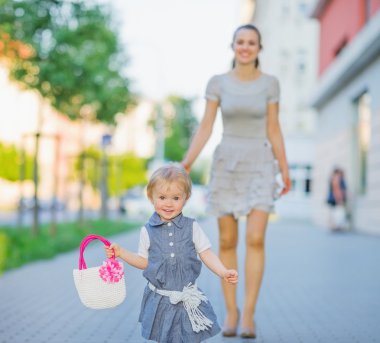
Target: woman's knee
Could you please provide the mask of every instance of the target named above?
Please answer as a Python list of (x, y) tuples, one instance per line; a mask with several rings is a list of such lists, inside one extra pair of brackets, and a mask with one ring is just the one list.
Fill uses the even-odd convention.
[(227, 216), (219, 218), (218, 222), (219, 230), (219, 244), (220, 250), (231, 250), (236, 249), (238, 240), (238, 230), (237, 221), (231, 216)]
[(265, 236), (261, 235), (253, 235), (251, 236), (247, 236), (246, 240), (246, 244), (248, 248), (257, 249), (262, 249), (264, 248), (265, 240)]
[(236, 249), (237, 245), (237, 237), (236, 237), (232, 235), (220, 235), (219, 240), (219, 246), (221, 250), (232, 250)]

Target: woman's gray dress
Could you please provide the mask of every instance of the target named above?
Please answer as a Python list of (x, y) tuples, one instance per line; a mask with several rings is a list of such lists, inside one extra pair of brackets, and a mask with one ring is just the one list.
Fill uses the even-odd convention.
[[(190, 283), (195, 284), (201, 270), (202, 262), (198, 259), (193, 240), (193, 219), (186, 217), (181, 214), (168, 223), (162, 221), (157, 213), (154, 213), (145, 226), (148, 233), (150, 242), (148, 262), (148, 266), (143, 273), (144, 277), (158, 289), (180, 291)], [(201, 302), (199, 308), (205, 316), (213, 322), (212, 328), (197, 333), (193, 331), (190, 320), (182, 302), (171, 304), (169, 298), (154, 292), (147, 286), (144, 291), (139, 320), (142, 325), (142, 336), (147, 339), (157, 341), (161, 343), (198, 343), (217, 334), (220, 330), (216, 316), (209, 302)]]
[(268, 212), (273, 212), (274, 208), (275, 191), (277, 186), (275, 178), (278, 169), (267, 134), (267, 104), (279, 102), (279, 84), (277, 79), (270, 75), (262, 73), (258, 79), (251, 81), (242, 81), (237, 79), (229, 73), (214, 76), (209, 80), (206, 90), (206, 99), (218, 101), (222, 112), (223, 128), (223, 138), (214, 153), (209, 185), (208, 206), (209, 212), (218, 217), (231, 214), (236, 218), (250, 213), (252, 209), (258, 209)]

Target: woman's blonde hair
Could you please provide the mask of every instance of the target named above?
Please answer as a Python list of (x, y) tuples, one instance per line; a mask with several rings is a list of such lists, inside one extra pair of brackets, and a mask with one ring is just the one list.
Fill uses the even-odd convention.
[(147, 188), (147, 194), (149, 199), (152, 200), (153, 190), (157, 185), (163, 181), (168, 183), (177, 182), (181, 184), (183, 188), (183, 190), (186, 195), (186, 199), (190, 198), (191, 192), (192, 184), (190, 176), (188, 174), (181, 164), (177, 163), (170, 163), (159, 168), (153, 173), (148, 183)]

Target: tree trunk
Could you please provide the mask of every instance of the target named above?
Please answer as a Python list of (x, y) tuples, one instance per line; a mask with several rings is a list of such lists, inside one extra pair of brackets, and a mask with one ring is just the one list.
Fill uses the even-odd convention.
[(79, 166), (79, 195), (78, 193), (79, 199), (79, 206), (78, 219), (80, 227), (84, 227), (84, 204), (83, 197), (85, 182), (84, 165), (86, 156), (85, 153), (84, 130), (85, 132), (85, 121), (86, 120), (82, 119), (81, 128), (82, 134), (81, 132), (80, 139), (80, 145)]
[(35, 151), (33, 163), (33, 179), (34, 185), (33, 218), (33, 222), (32, 231), (34, 236), (37, 236), (39, 233), (39, 206), (38, 189), (39, 181), (38, 164), (39, 146), (40, 136), (42, 135), (38, 131), (35, 135)]
[(19, 173), (20, 171), (19, 180), (19, 184), (20, 194), (19, 198), (18, 217), (18, 226), (20, 229), (23, 225), (24, 203), (23, 192), (23, 188), (25, 177), (26, 160), (25, 155), (25, 136), (23, 136), (21, 142), (21, 149), (20, 166)]
[(57, 232), (57, 210), (58, 202), (57, 204), (58, 192), (58, 185), (59, 179), (58, 175), (59, 171), (59, 164), (60, 158), (59, 160), (60, 150), (60, 137), (58, 134), (54, 136), (55, 144), (55, 161), (54, 165), (53, 188), (53, 200), (51, 208), (51, 221), (49, 230), (51, 236), (55, 236)]
[(103, 148), (102, 154), (101, 171), (101, 217), (105, 220), (108, 216), (108, 210), (107, 206), (108, 198), (108, 183), (107, 185), (108, 177), (108, 161), (105, 149)]
[(39, 233), (39, 200), (38, 196), (39, 174), (38, 165), (39, 147), (41, 134), (43, 123), (43, 100), (42, 96), (38, 93), (39, 100), (39, 104), (37, 124), (37, 131), (35, 135), (35, 151), (33, 165), (33, 174), (34, 190), (33, 213), (33, 222), (32, 229), (33, 235), (37, 236)]

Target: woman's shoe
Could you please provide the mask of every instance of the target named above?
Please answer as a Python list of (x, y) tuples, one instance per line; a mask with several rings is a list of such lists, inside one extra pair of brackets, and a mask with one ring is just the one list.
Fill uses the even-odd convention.
[(242, 338), (249, 338), (253, 339), (256, 338), (256, 323), (254, 322), (253, 328), (242, 328), (240, 336)]
[(240, 317), (240, 312), (238, 308), (237, 310), (237, 318), (236, 325), (232, 327), (227, 327), (229, 326), (224, 325), (222, 332), (222, 336), (225, 337), (233, 337), (237, 336), (237, 329)]
[(248, 338), (254, 339), (256, 338), (256, 334), (254, 330), (250, 329), (242, 329), (242, 331), (240, 335), (241, 338), (250, 339)]

